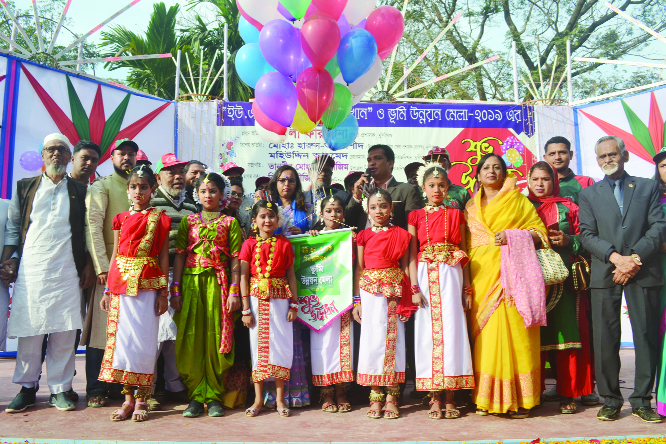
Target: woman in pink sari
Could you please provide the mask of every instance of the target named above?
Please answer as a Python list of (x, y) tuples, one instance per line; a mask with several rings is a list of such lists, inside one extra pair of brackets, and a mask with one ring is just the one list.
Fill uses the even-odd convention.
[(509, 412), (513, 418), (526, 418), (531, 408), (539, 404), (541, 389), (540, 366), (540, 326), (545, 324), (545, 285), (534, 247), (548, 241), (546, 228), (529, 200), (521, 194), (514, 174), (509, 174), (502, 158), (495, 154), (490, 153), (483, 156), (477, 165), (476, 178), (480, 184), (480, 189), (466, 206), (468, 250), (473, 298), (469, 322), (473, 344), (473, 362), (476, 386), (473, 392), (473, 401), (477, 406), (477, 414), (484, 415)]

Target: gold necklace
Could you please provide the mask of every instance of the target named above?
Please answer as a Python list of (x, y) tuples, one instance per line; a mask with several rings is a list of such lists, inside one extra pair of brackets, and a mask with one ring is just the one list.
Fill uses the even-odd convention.
[(373, 225), (371, 228), (373, 232), (386, 231), (388, 231), (389, 227), (393, 224), (390, 224), (385, 226)]
[[(265, 240), (259, 236), (256, 236), (257, 241), (255, 253), (255, 263), (257, 275), (260, 279), (259, 284), (259, 290), (263, 292), (267, 291), (269, 286), (268, 278), (270, 277), (275, 249), (275, 245), (277, 240), (274, 236)], [(263, 243), (268, 243), (270, 246), (270, 251), (265, 270), (262, 278), (260, 255), (261, 257), (261, 248)]]
[(216, 219), (220, 216), (220, 212), (212, 212), (202, 211), (201, 214), (203, 219), (204, 219), (209, 222)]
[[(447, 208), (448, 207), (444, 206), (444, 243), (447, 244), (448, 242), (448, 231)], [(427, 242), (427, 246), (430, 246), (429, 229), (428, 222), (428, 218), (427, 216), (428, 212), (426, 208), (425, 215), (425, 222), (426, 230)], [(438, 209), (439, 211), (439, 207), (435, 207)]]

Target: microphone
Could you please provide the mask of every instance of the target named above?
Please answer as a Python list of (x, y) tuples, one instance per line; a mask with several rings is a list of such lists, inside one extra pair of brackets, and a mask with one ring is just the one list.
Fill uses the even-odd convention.
[(372, 176), (372, 170), (369, 168), (367, 168), (365, 172), (365, 175), (370, 176)]

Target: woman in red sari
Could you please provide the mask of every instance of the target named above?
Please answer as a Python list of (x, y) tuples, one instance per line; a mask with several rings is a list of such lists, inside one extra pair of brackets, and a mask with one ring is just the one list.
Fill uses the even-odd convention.
[(168, 237), (171, 226), (171, 218), (165, 215), (164, 211), (150, 207), (151, 195), (156, 191), (156, 179), (148, 166), (139, 166), (132, 170), (128, 179), (128, 193), (132, 206), (129, 211), (117, 215), (113, 221), (115, 243), (107, 282), (108, 286), (101, 301), (101, 309), (108, 313), (107, 342), (99, 379), (103, 381), (123, 384), (126, 399), (121, 408), (112, 414), (111, 420), (118, 421), (125, 420), (132, 411), (132, 421), (145, 421), (148, 409), (145, 399), (150, 392), (157, 356), (157, 340), (160, 315), (166, 311), (168, 306), (167, 275), (169, 270), (168, 255)]

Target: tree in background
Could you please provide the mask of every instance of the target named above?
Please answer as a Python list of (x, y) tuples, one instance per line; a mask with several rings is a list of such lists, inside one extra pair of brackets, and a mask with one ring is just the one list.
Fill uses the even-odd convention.
[[(513, 81), (511, 61), (511, 42), (516, 41), (519, 68), (524, 71), (526, 66), (540, 89), (539, 70), (541, 66), (544, 85), (550, 81), (555, 53), (558, 57), (555, 73), (555, 84), (566, 71), (566, 40), (571, 39), (572, 56), (609, 59), (617, 59), (633, 55), (645, 59), (662, 61), (665, 56), (663, 49), (659, 54), (645, 44), (654, 38), (621, 18), (597, 0), (469, 0), (465, 2), (454, 0), (411, 0), (407, 8), (405, 33), (398, 52), (397, 62), (409, 66), (460, 11), (464, 15), (420, 64), (409, 81), (409, 87), (419, 83), (480, 61), (494, 54), (504, 54), (501, 60), (442, 81), (427, 90), (427, 97), (442, 98), (493, 100), (513, 100)], [(627, 70), (594, 64), (573, 62), (574, 96), (580, 98), (611, 92), (656, 81), (659, 71)], [(666, 9), (663, 0), (619, 0), (611, 3), (659, 32), (666, 29)], [(381, 4), (389, 4), (401, 9), (404, 0), (380, 0)], [(403, 75), (403, 70), (399, 64), (392, 72), (393, 82)], [(522, 96), (526, 101), (532, 98), (521, 83)], [(417, 89), (409, 97), (425, 97), (425, 92)]]
[[(53, 0), (49, 2), (39, 2), (38, 10), (44, 45), (48, 48), (66, 2), (65, 0)], [(6, 1), (35, 48), (39, 48), (38, 38), (34, 18), (33, 8), (16, 10), (14, 1)], [(66, 17), (63, 23), (52, 53), (56, 54), (81, 36), (68, 29), (74, 23), (70, 17)], [(0, 31), (9, 38), (12, 34), (13, 22), (3, 9), (0, 9)], [(44, 65), (56, 67), (56, 61), (47, 53), (37, 53), (28, 58), (33, 61)], [(100, 57), (95, 44), (83, 43), (83, 58), (96, 58)], [(78, 46), (63, 55), (59, 60), (76, 60), (78, 56)], [(29, 49), (29, 46), (21, 34), (17, 31), (15, 41), (24, 48)], [(95, 74), (94, 64), (80, 65), (83, 72)], [(4, 41), (0, 41), (0, 48), (8, 51), (10, 45)], [(76, 70), (76, 66), (69, 65), (59, 68), (67, 70)], [(14, 49), (21, 58), (27, 56)]]
[[(145, 35), (138, 34), (121, 25), (111, 26), (109, 31), (103, 31), (101, 47), (104, 52), (102, 57), (117, 56), (125, 56), (170, 53), (175, 56), (179, 47), (176, 31), (176, 20), (181, 7), (177, 4), (167, 9), (164, 3), (160, 2), (153, 5), (153, 11)], [(176, 71), (173, 61), (169, 58), (162, 59), (132, 60), (113, 62), (106, 65), (110, 71), (122, 68), (129, 68), (130, 72), (126, 80), (127, 86), (144, 91), (150, 94), (171, 100), (175, 99), (175, 77)]]

